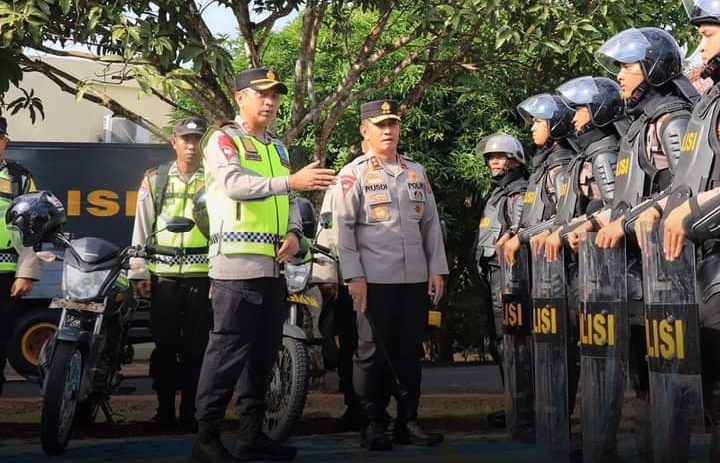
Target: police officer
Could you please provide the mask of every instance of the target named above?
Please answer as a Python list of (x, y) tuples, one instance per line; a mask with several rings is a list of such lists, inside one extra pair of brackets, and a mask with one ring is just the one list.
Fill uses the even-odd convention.
[(40, 261), (36, 257), (32, 248), (22, 248), (19, 253), (12, 245), (11, 240), (4, 218), (5, 212), (15, 197), (37, 190), (31, 174), (17, 162), (5, 159), (4, 155), (9, 139), (6, 119), (0, 116), (0, 208), (2, 220), (0, 220), (0, 396), (2, 392), (5, 379), (3, 372), (7, 359), (6, 344), (12, 337), (15, 324), (20, 308), (18, 304), (18, 298), (31, 293), (34, 281), (40, 278)]
[[(298, 252), (302, 225), (297, 203), (290, 191), (325, 190), (334, 182), (333, 170), (317, 168), (317, 161), (290, 175), (290, 161), (284, 144), (269, 130), (276, 118), (281, 94), (287, 93), (287, 88), (273, 70), (255, 68), (238, 73), (234, 97), (240, 111), (235, 119), (209, 131), (203, 141), (210, 239), (209, 249), (213, 323), (198, 386), (196, 418), (199, 424), (199, 435), (192, 451), (191, 461), (201, 463), (263, 460), (290, 461), (297, 455), (294, 447), (281, 445), (263, 434), (262, 426), (265, 410), (264, 400), (268, 376), (281, 344), (283, 322), (287, 317), (286, 284), (279, 272), (279, 263), (287, 261)], [(238, 391), (239, 434), (233, 458), (220, 442), (221, 426), (236, 384)]]
[(518, 217), (518, 221), (498, 240), (497, 247), (504, 246), (505, 258), (510, 262), (515, 262), (515, 255), (522, 244), (529, 245), (532, 236), (552, 227), (558, 196), (556, 177), (570, 162), (576, 155), (575, 147), (570, 142), (573, 132), (572, 120), (574, 115), (574, 110), (568, 107), (560, 96), (548, 94), (538, 94), (527, 99), (518, 106), (518, 111), (528, 124), (531, 124), (531, 132), (537, 151), (533, 158), (534, 173), (529, 178), (527, 191), (522, 203), (522, 210)]
[(171, 142), (177, 160), (149, 170), (144, 176), (139, 190), (132, 241), (132, 245), (144, 245), (150, 235), (156, 233), (151, 239), (153, 244), (174, 255), (154, 255), (148, 263), (143, 259), (134, 259), (129, 277), (137, 282), (138, 291), (151, 299), (150, 326), (155, 347), (150, 359), (150, 373), (158, 399), (158, 410), (153, 420), (144, 424), (147, 431), (162, 431), (176, 426), (175, 403), (176, 390), (181, 390), (180, 423), (185, 431), (196, 432), (197, 426), (195, 418), (195, 399), (199, 374), (209, 330), (209, 292), (207, 240), (197, 227), (186, 233), (176, 234), (165, 230), (165, 225), (172, 216), (192, 217), (194, 195), (204, 188), (205, 183), (199, 142), (206, 129), (206, 122), (197, 118), (186, 118), (175, 122)]
[(388, 383), (388, 365), (380, 349), (385, 349), (401, 383), (408, 394), (397, 393), (398, 414), (393, 434), (394, 442), (399, 444), (436, 445), (443, 437), (426, 433), (417, 422), (421, 372), (419, 358), (428, 312), (428, 293), (436, 306), (443, 294), (444, 278), (448, 270), (435, 200), (424, 168), (419, 164), (399, 155), (397, 149), (400, 133), (400, 120), (397, 102), (392, 100), (376, 100), (361, 105), (361, 134), (368, 142), (369, 151), (343, 168), (340, 173), (340, 189), (335, 198), (334, 221), (338, 229), (338, 248), (342, 273), (356, 309), (359, 340), (354, 360), (353, 383), (370, 423), (363, 443), (371, 450), (390, 450), (393, 442), (386, 436), (381, 414), (383, 390)]
[(718, 209), (720, 188), (714, 187), (720, 180), (717, 155), (720, 144), (718, 118), (720, 107), (720, 0), (683, 0), (692, 24), (697, 27), (700, 38), (699, 50), (704, 66), (700, 77), (711, 79), (712, 85), (695, 106), (686, 130), (681, 155), (683, 162), (673, 179), (669, 200), (676, 202), (673, 197), (678, 194), (692, 195), (691, 199), (669, 207), (666, 199), (658, 200), (654, 206), (641, 215), (635, 228), (639, 241), (642, 230), (654, 226), (663, 214), (664, 251), (667, 259), (674, 260), (680, 256), (685, 240), (688, 235), (700, 244), (702, 258), (698, 265), (697, 277), (700, 294), (699, 303), (700, 338), (702, 350), (702, 373), (705, 415), (711, 424), (711, 438), (710, 461), (720, 461), (720, 366), (717, 355), (720, 345), (720, 313), (717, 309), (720, 298), (718, 287), (720, 280), (720, 255), (717, 245), (717, 235), (714, 231), (718, 223)]
[[(516, 220), (510, 228), (497, 242), (496, 247), (508, 263), (527, 262), (529, 239), (535, 234), (552, 227), (558, 196), (556, 177), (575, 156), (576, 152), (568, 140), (572, 133), (572, 119), (574, 112), (558, 95), (540, 94), (526, 99), (517, 107), (521, 115), (531, 127), (533, 141), (537, 148), (533, 161), (534, 171), (530, 177), (524, 197), (516, 215)], [(535, 429), (533, 372), (531, 320), (527, 317), (531, 311), (525, 310), (522, 322), (512, 322), (509, 317), (504, 317), (508, 322), (504, 329), (504, 371), (507, 396), (510, 400), (506, 401), (506, 426), (513, 438), (534, 443), (536, 435)], [(529, 265), (514, 265), (513, 278), (519, 283), (511, 296), (522, 306), (531, 307), (529, 285), (530, 278)]]
[(499, 237), (510, 229), (511, 225), (517, 221), (514, 214), (519, 214), (522, 208), (520, 202), (527, 186), (528, 173), (524, 148), (514, 136), (498, 132), (483, 139), (476, 148), (477, 153), (482, 156), (491, 176), (491, 183), (494, 188), (486, 199), (476, 236), (475, 260), (478, 271), (484, 285), (489, 289), (492, 312), (489, 318), (489, 331), (493, 344), (491, 350), (496, 361), (501, 365), (499, 356), (502, 349), (502, 304), (500, 298), (500, 279), (499, 266), (495, 251), (495, 245)]
[[(659, 193), (669, 186), (681, 152), (681, 141), (690, 116), (690, 110), (698, 94), (682, 72), (682, 56), (674, 38), (665, 31), (655, 28), (641, 28), (622, 31), (607, 41), (596, 53), (597, 60), (608, 70), (616, 73), (626, 105), (626, 113), (630, 126), (621, 140), (616, 174), (615, 191), (611, 207), (603, 210), (568, 234), (568, 240), (573, 248), (577, 249), (580, 230), (597, 231), (596, 244), (603, 248), (614, 248), (625, 237), (625, 229), (638, 215), (638, 204)], [(649, 418), (649, 383), (643, 317), (640, 262), (636, 255), (628, 255), (628, 307), (631, 319), (629, 363), (631, 383), (636, 393), (635, 407), (636, 411), (636, 449), (643, 459), (651, 459), (651, 424)]]

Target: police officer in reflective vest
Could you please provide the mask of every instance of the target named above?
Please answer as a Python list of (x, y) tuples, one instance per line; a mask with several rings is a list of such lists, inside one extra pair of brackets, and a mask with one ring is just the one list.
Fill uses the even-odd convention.
[(0, 218), (0, 283), (0, 394), (1, 396), (5, 378), (2, 372), (7, 361), (6, 343), (11, 339), (16, 321), (20, 308), (17, 302), (19, 298), (30, 293), (33, 287), (33, 281), (39, 279), (40, 273), (40, 262), (35, 256), (32, 248), (22, 248), (19, 254), (11, 243), (11, 239), (4, 220), (5, 212), (14, 198), (22, 194), (28, 193), (36, 190), (34, 181), (31, 174), (17, 162), (6, 160), (4, 155), (9, 139), (7, 129), (7, 122), (5, 118), (0, 117)]
[(443, 436), (424, 432), (416, 420), (420, 394), (420, 353), (430, 302), (437, 305), (443, 293), (444, 277), (448, 272), (442, 234), (435, 201), (426, 172), (420, 164), (399, 155), (397, 151), (400, 132), (399, 104), (392, 100), (379, 100), (362, 104), (360, 133), (368, 142), (368, 152), (344, 167), (340, 173), (340, 191), (336, 192), (333, 212), (338, 234), (338, 248), (342, 276), (346, 282), (356, 310), (359, 340), (354, 360), (353, 384), (370, 423), (365, 435), (364, 444), (369, 450), (391, 450), (393, 441), (386, 437), (382, 411), (384, 392), (390, 382), (388, 362), (380, 350), (385, 349), (401, 383), (408, 394), (395, 390), (398, 410), (393, 439), (397, 444), (437, 445)]
[[(209, 250), (213, 321), (199, 382), (196, 417), (199, 423), (199, 433), (190, 461), (201, 463), (265, 460), (288, 461), (296, 456), (296, 448), (281, 445), (263, 434), (264, 402), (268, 376), (281, 344), (283, 322), (288, 317), (286, 284), (279, 272), (279, 263), (287, 261), (298, 252), (302, 223), (296, 200), (290, 195), (291, 191), (325, 190), (334, 182), (334, 172), (329, 169), (319, 169), (317, 160), (292, 175), (287, 150), (281, 140), (269, 131), (276, 117), (281, 95), (287, 93), (287, 88), (272, 69), (255, 68), (238, 73), (234, 97), (240, 111), (236, 118), (208, 132), (202, 143), (207, 186), (206, 198), (210, 238)], [(233, 458), (220, 442), (221, 426), (236, 384), (238, 391), (239, 434)]]
[(209, 291), (207, 240), (196, 226), (189, 232), (177, 234), (165, 230), (166, 222), (174, 216), (192, 217), (194, 194), (204, 188), (205, 183), (199, 142), (206, 129), (206, 124), (202, 119), (188, 118), (175, 122), (171, 144), (176, 154), (176, 160), (152, 169), (145, 174), (138, 195), (132, 245), (143, 245), (151, 234), (158, 232), (152, 239), (152, 244), (176, 255), (155, 255), (147, 262), (140, 258), (133, 262), (130, 278), (137, 281), (138, 290), (151, 299), (150, 326), (155, 347), (150, 359), (150, 373), (158, 398), (157, 415), (144, 426), (149, 431), (162, 431), (176, 426), (175, 403), (176, 390), (180, 389), (182, 395), (180, 407), (180, 425), (187, 431), (196, 432), (197, 424), (194, 417), (196, 391), (201, 364), (208, 337), (210, 316), (208, 295)]

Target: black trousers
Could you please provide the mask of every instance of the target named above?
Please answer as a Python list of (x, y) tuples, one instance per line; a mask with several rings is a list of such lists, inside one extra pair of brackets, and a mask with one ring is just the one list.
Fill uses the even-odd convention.
[(189, 278), (172, 278), (153, 275), (150, 320), (150, 326), (155, 347), (150, 359), (150, 374), (159, 397), (165, 398), (172, 397), (171, 405), (174, 409), (174, 397), (177, 390), (182, 392), (181, 410), (193, 415), (195, 406), (195, 399), (202, 360), (208, 340), (210, 326), (209, 277)]
[[(387, 363), (377, 343), (382, 342), (386, 349), (400, 381), (409, 394), (404, 400), (397, 400), (398, 408), (398, 421), (402, 423), (417, 419), (420, 394), (421, 372), (420, 360), (422, 353), (422, 346), (430, 302), (427, 292), (427, 283), (407, 284), (374, 284), (370, 283), (367, 292), (367, 311), (374, 322), (379, 340), (375, 338), (365, 313), (357, 311), (358, 345), (354, 360), (353, 382), (355, 390), (360, 400), (373, 402), (378, 410), (384, 408), (384, 398), (392, 384), (392, 380)], [(371, 421), (378, 417), (370, 417)]]
[(288, 315), (286, 296), (286, 285), (284, 279), (265, 277), (245, 280), (212, 280), (213, 293), (212, 300), (213, 323), (201, 370), (196, 403), (196, 417), (198, 421), (213, 422), (222, 420), (236, 385), (239, 393), (237, 404), (238, 413), (241, 417), (261, 419), (265, 411), (264, 401), (267, 385), (267, 379), (282, 342), (282, 326)]
[(0, 273), (0, 395), (2, 395), (2, 389), (5, 379), (3, 373), (7, 359), (7, 344), (12, 338), (16, 321), (20, 310), (17, 300), (10, 297), (10, 291), (15, 278), (14, 273)]
[(358, 342), (358, 335), (356, 321), (356, 315), (353, 306), (353, 302), (346, 285), (340, 285), (338, 289), (338, 295), (331, 308), (334, 312), (333, 323), (334, 321), (334, 331), (338, 338), (338, 346), (339, 350), (338, 361), (339, 390), (343, 393), (345, 406), (356, 410), (359, 406), (357, 396), (354, 391), (353, 384), (353, 356), (357, 348)]

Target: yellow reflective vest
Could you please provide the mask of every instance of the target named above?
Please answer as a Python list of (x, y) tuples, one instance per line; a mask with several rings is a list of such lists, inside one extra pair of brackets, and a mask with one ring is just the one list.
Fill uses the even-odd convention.
[[(208, 171), (206, 200), (210, 225), (210, 237), (209, 256), (221, 254), (228, 256), (244, 254), (254, 254), (275, 257), (279, 239), (288, 234), (289, 200), (288, 195), (274, 195), (258, 199), (238, 201), (228, 198), (209, 173), (206, 164), (206, 173)], [(280, 140), (272, 139), (266, 144), (251, 135), (247, 135), (233, 126), (225, 126), (222, 130), (232, 141), (236, 148), (240, 167), (249, 174), (270, 178), (288, 176), (290, 167), (289, 158), (285, 147)], [(209, 131), (204, 140), (203, 146), (214, 132)]]
[[(23, 168), (19, 164), (15, 163), (12, 169), (15, 176), (20, 178), (12, 178), (8, 164), (13, 161), (5, 161), (5, 164), (0, 171), (0, 273), (14, 273), (16, 270), (18, 258), (17, 250), (13, 247), (9, 231), (7, 230), (4, 218), (5, 214), (15, 197), (24, 194), (36, 191), (35, 183), (30, 174)], [(23, 176), (25, 176), (26, 180), (23, 185)]]
[[(168, 174), (161, 210), (156, 212), (154, 230), (162, 230), (154, 236), (154, 245), (177, 249), (178, 255), (171, 256), (158, 254), (152, 256), (148, 264), (148, 270), (154, 274), (161, 275), (177, 275), (207, 273), (208, 269), (208, 241), (196, 226), (190, 231), (185, 233), (173, 233), (164, 229), (171, 218), (177, 216), (193, 218), (193, 199), (196, 193), (205, 187), (205, 180), (202, 169), (195, 173), (187, 184), (177, 175), (177, 167), (173, 164)], [(158, 176), (154, 175), (151, 179), (151, 194), (154, 200), (159, 193), (157, 182)]]

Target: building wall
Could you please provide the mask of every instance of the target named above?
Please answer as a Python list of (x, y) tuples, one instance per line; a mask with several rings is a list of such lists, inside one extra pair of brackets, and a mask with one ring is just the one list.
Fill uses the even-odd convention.
[[(21, 141), (44, 141), (93, 142), (104, 141), (103, 117), (112, 114), (108, 109), (85, 100), (75, 101), (75, 96), (60, 90), (55, 83), (43, 75), (35, 72), (24, 73), (21, 86), (27, 90), (33, 89), (43, 102), (45, 119), (39, 119), (33, 125), (26, 110), (22, 110), (14, 116), (4, 113), (8, 120), (8, 131), (12, 140)], [(171, 107), (156, 97), (142, 93), (138, 84), (134, 81), (128, 81), (118, 85), (105, 75), (105, 65), (80, 59), (49, 56), (45, 55), (39, 58), (81, 79), (91, 79), (100, 82), (99, 89), (124, 106), (162, 127), (167, 126), (170, 120)], [(12, 86), (10, 90), (5, 96), (5, 101), (10, 102), (23, 94)]]

